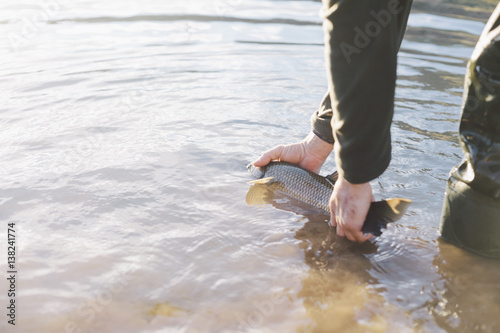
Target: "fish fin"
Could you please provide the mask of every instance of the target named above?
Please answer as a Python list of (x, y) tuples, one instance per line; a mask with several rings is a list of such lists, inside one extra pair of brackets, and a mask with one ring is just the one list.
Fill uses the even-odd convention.
[(272, 189), (266, 185), (254, 184), (249, 189), (246, 196), (246, 200), (247, 204), (251, 206), (269, 204), (273, 202), (274, 197)]
[(375, 202), (372, 202), (362, 229), (363, 233), (371, 233), (376, 236), (382, 235), (381, 229), (386, 227), (388, 223), (394, 222), (402, 218), (412, 201), (410, 199), (400, 198), (394, 198)]
[(165, 303), (160, 303), (156, 304), (152, 310), (150, 310), (150, 313), (155, 316), (161, 316), (168, 317), (175, 316), (176, 311), (177, 312), (186, 312), (186, 310), (185, 310), (171, 305), (167, 302), (163, 302)]
[(333, 173), (325, 177), (331, 182), (333, 183), (331, 184), (335, 184), (335, 183), (338, 179), (338, 173), (339, 172), (335, 171)]
[(254, 180), (247, 182), (250, 184), (255, 184), (264, 185), (273, 183), (275, 178), (273, 177), (265, 177), (267, 178), (256, 179), (258, 180)]
[(392, 216), (394, 220), (390, 222), (393, 222), (399, 220), (405, 213), (407, 209), (410, 205), (412, 201), (412, 200), (404, 198), (392, 198), (394, 199), (389, 199), (385, 200), (385, 201), (394, 215), (392, 215)]

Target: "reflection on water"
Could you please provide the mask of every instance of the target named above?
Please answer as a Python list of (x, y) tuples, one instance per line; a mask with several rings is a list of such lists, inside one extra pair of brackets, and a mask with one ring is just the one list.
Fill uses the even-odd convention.
[[(387, 172), (373, 183), (375, 198), (407, 197), (414, 201), (403, 219), (390, 225), (381, 237), (366, 245), (352, 245), (331, 232), (324, 217), (306, 212), (296, 214), (269, 207), (248, 207), (245, 202), (248, 162), (269, 147), (302, 139), (309, 130), (309, 118), (326, 91), (319, 1), (250, 1), (214, 0), (105, 2), (81, 0), (43, 6), (35, 0), (19, 3), (10, 0), (0, 3), (0, 39), (2, 103), (0, 214), (5, 223), (16, 223), (19, 267), (18, 330), (25, 332), (375, 332), (497, 332), (500, 326), (499, 262), (482, 259), (438, 240), (438, 227), (447, 173), (463, 156), (456, 138), (466, 61), (496, 1), (416, 0), (399, 59), (393, 135), (393, 159)], [(6, 279), (0, 278), (0, 304), (8, 304)], [(327, 174), (335, 167), (330, 159), (321, 174)], [(0, 331), (15, 331), (2, 320)], [(0, 230), (0, 244), (5, 244), (6, 230)], [(6, 251), (0, 251), (0, 261), (6, 263)]]
[(500, 322), (493, 315), (500, 303), (500, 287), (497, 280), (500, 275), (500, 267), (496, 261), (481, 258), (465, 252), (457, 251), (452, 245), (439, 241), (440, 254), (434, 258), (433, 262), (441, 279), (435, 282), (432, 299), (426, 305), (427, 309), (433, 316), (436, 323), (443, 329), (447, 331), (467, 332), (476, 331), (494, 332), (500, 329)]
[[(364, 255), (376, 252), (376, 247), (370, 243), (360, 245), (351, 243), (335, 235), (334, 228), (329, 227), (325, 220), (311, 218), (302, 228), (296, 232), (295, 237), (301, 241), (300, 247), (304, 250), (306, 263), (310, 268), (308, 275), (302, 281), (302, 289), (298, 295), (304, 299), (304, 306), (308, 316), (314, 321), (307, 326), (307, 330), (313, 330), (318, 332), (347, 331), (365, 332), (368, 328), (375, 332), (384, 332), (388, 329), (387, 321), (388, 317), (383, 313), (373, 309), (373, 305), (383, 301), (382, 297), (370, 290), (370, 284), (377, 283), (368, 272), (371, 263)], [(352, 327), (355, 322), (360, 324)]]

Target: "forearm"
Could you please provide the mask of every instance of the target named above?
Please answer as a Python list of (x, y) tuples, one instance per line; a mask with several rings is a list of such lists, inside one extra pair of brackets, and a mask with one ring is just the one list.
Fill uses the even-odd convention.
[[(387, 167), (390, 161), (391, 153), (390, 125), (392, 120), (396, 74), (396, 58), (406, 24), (411, 1), (405, 1), (403, 5), (396, 1), (378, 0), (343, 0), (339, 1), (325, 1), (325, 38), (327, 73), (330, 87), (329, 98), (324, 99), (321, 108), (313, 116), (312, 123), (313, 131), (327, 142), (335, 142), (335, 156), (339, 173), (348, 181), (354, 184), (366, 182), (379, 176)], [(332, 135), (328, 135), (325, 123), (331, 115), (331, 127)]]

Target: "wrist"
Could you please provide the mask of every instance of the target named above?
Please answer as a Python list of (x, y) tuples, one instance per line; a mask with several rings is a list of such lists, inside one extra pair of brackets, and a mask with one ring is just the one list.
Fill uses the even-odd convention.
[(334, 145), (327, 142), (321, 139), (311, 131), (308, 135), (303, 142), (306, 151), (317, 158), (325, 161), (333, 150)]
[(351, 183), (340, 174), (339, 175), (338, 179), (335, 185), (339, 187), (345, 188), (349, 188), (351, 190), (349, 191), (360, 192), (364, 192), (369, 191), (371, 194), (371, 185), (369, 182), (361, 183)]

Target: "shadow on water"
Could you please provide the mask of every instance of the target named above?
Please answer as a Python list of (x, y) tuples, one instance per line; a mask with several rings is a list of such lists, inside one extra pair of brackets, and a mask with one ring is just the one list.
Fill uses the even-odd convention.
[[(309, 267), (308, 273), (301, 281), (301, 289), (296, 296), (302, 301), (307, 316), (311, 322), (301, 327), (298, 331), (313, 332), (338, 332), (348, 330), (354, 332), (364, 332), (382, 319), (378, 316), (374, 316), (370, 311), (360, 314), (357, 308), (374, 308), (376, 303), (381, 301), (374, 292), (369, 290), (369, 286), (378, 282), (369, 272), (373, 267), (366, 255), (376, 253), (377, 249), (376, 243), (368, 242), (361, 244), (356, 244), (337, 236), (335, 229), (328, 224), (329, 216), (312, 213), (308, 207), (278, 198), (272, 205), (277, 209), (294, 212), (303, 217), (305, 222), (301, 228), (295, 232), (294, 238), (300, 241), (299, 246), (304, 251), (304, 261)], [(383, 332), (387, 325), (382, 325), (380, 329), (375, 331)], [(359, 319), (363, 319), (365, 323), (358, 323)]]
[[(304, 327), (304, 331), (323, 332), (357, 331), (362, 332), (373, 326), (376, 319), (369, 315), (360, 315), (356, 309), (370, 307), (371, 300), (376, 295), (370, 295), (368, 284), (377, 284), (376, 280), (369, 272), (372, 266), (370, 261), (365, 255), (377, 252), (377, 247), (373, 243), (355, 244), (337, 236), (334, 228), (329, 226), (326, 220), (320, 216), (308, 216), (306, 222), (302, 228), (297, 231), (294, 237), (301, 241), (300, 246), (304, 252), (305, 262), (310, 268), (308, 274), (302, 281), (302, 288), (297, 297), (303, 298), (303, 305), (312, 323)], [(358, 325), (359, 316), (365, 320), (365, 324)]]
[[(497, 261), (486, 259), (464, 251), (440, 240), (437, 241), (438, 251), (432, 260), (434, 271), (433, 279), (429, 286), (424, 287), (415, 303), (409, 306), (384, 301), (387, 281), (378, 281), (376, 271), (383, 271), (386, 279), (388, 274), (393, 285), (410, 283), (419, 270), (418, 255), (404, 239), (398, 244), (392, 244), (389, 249), (379, 247), (377, 239), (360, 244), (353, 243), (337, 235), (335, 229), (328, 225), (329, 216), (322, 214), (314, 208), (288, 197), (275, 195), (255, 205), (271, 204), (276, 209), (294, 213), (301, 217), (302, 227), (295, 232), (294, 238), (300, 241), (299, 246), (304, 254), (304, 261), (309, 268), (306, 276), (301, 279), (301, 289), (297, 295), (302, 303), (310, 322), (298, 330), (302, 332), (366, 332), (409, 331), (409, 327), (425, 331), (436, 331), (436, 326), (447, 332), (491, 332), (500, 330), (500, 321), (496, 315), (500, 310), (500, 286), (497, 281), (500, 276), (500, 266)], [(390, 268), (403, 270), (400, 260), (413, 267), (405, 271), (392, 272)], [(420, 318), (419, 311), (423, 311), (433, 317), (433, 323), (429, 323), (429, 318)], [(408, 319), (412, 316), (417, 318), (412, 322)], [(378, 255), (380, 259), (372, 259)]]
[(296, 296), (302, 300), (307, 317), (312, 321), (302, 327), (298, 331), (311, 332), (338, 332), (342, 331), (359, 332), (364, 332), (368, 329), (374, 332), (385, 332), (390, 325), (382, 313), (377, 310), (378, 304), (383, 303), (382, 299), (371, 286), (379, 284), (378, 280), (369, 273), (374, 267), (368, 256), (376, 253), (378, 249), (376, 242), (370, 241), (360, 244), (351, 242), (342, 237), (337, 236), (335, 229), (329, 225), (329, 216), (312, 207), (287, 196), (273, 193), (272, 198), (267, 188), (253, 185), (248, 192), (254, 198), (259, 196), (267, 199), (260, 202), (253, 201), (253, 205), (270, 204), (277, 209), (294, 213), (303, 217), (304, 225), (295, 232), (294, 238), (300, 241), (299, 246), (304, 251), (304, 260), (309, 268), (307, 275), (301, 280), (301, 289)]

